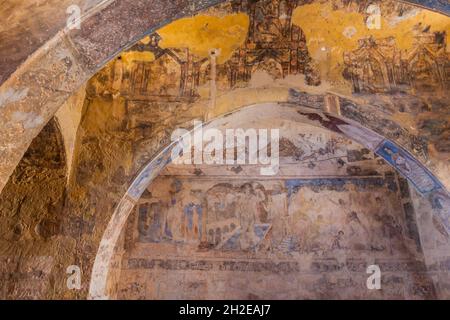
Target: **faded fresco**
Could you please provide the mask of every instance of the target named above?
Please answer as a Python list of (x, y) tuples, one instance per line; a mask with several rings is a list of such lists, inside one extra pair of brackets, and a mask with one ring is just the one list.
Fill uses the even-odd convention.
[[(301, 83), (303, 78), (305, 86), (328, 88), (346, 93), (397, 93), (426, 95), (432, 91), (442, 96), (449, 85), (448, 21), (432, 13), (423, 12), (416, 8), (393, 1), (380, 2), (379, 7), (382, 13), (380, 30), (368, 28), (365, 22), (368, 16), (365, 10), (371, 3), (351, 1), (326, 1), (276, 0), (242, 1), (231, 1), (194, 18), (183, 19), (152, 34), (121, 55), (123, 64), (115, 67), (114, 81), (122, 94), (144, 96), (158, 100), (169, 100), (187, 101), (199, 98), (209, 90), (209, 81), (213, 78), (219, 91), (242, 87), (267, 85), (271, 82), (286, 79), (285, 83)], [(325, 30), (332, 26), (336, 27), (328, 35)], [(168, 76), (161, 79), (157, 76), (163, 72)], [(325, 87), (319, 86), (325, 81)], [(195, 35), (189, 34), (193, 30)]]
[[(275, 1), (262, 0), (258, 1), (230, 1), (193, 17), (178, 20), (148, 36), (114, 60), (92, 80), (87, 95), (127, 99), (128, 129), (141, 128), (144, 134), (158, 124), (154, 117), (162, 115), (167, 122), (175, 110), (189, 111), (205, 119), (251, 103), (286, 100), (286, 90), (296, 90), (307, 94), (309, 100), (314, 100), (313, 95), (335, 94), (341, 98), (341, 110), (334, 108), (330, 110), (367, 127), (403, 146), (423, 163), (427, 163), (433, 172), (448, 169), (449, 139), (448, 99), (446, 93), (449, 87), (450, 72), (448, 18), (395, 1), (381, 1), (377, 3), (381, 11), (381, 29), (371, 29), (366, 26), (368, 1)], [(297, 101), (305, 105), (311, 104), (320, 108), (324, 101), (317, 101)], [(440, 173), (439, 178), (448, 185), (447, 176)], [(147, 106), (151, 108), (142, 116), (142, 109)]]
[(358, 93), (363, 92), (367, 93), (386, 92), (394, 90), (437, 91), (449, 90), (449, 56), (446, 50), (446, 31), (431, 33), (422, 30), (411, 30), (414, 35), (414, 49), (407, 51), (399, 51), (393, 37), (377, 40), (370, 37), (359, 40), (359, 49), (346, 53), (344, 57), (345, 67), (344, 76), (352, 82), (353, 92)]
[[(204, 57), (191, 48), (162, 48), (160, 43), (165, 41), (159, 33), (154, 33), (131, 49), (132, 51), (123, 55), (124, 59), (132, 59), (131, 63), (126, 63), (127, 72), (123, 74), (122, 84), (119, 90), (128, 95), (132, 94), (141, 95), (158, 100), (189, 101), (200, 97), (200, 90), (214, 77), (220, 89), (225, 90), (248, 86), (255, 74), (267, 74), (274, 79), (281, 79), (291, 75), (303, 75), (309, 85), (320, 85), (320, 77), (308, 52), (305, 36), (301, 28), (291, 22), (292, 13), (298, 1), (259, 1), (246, 4), (242, 1), (230, 2), (231, 9), (229, 13), (235, 15), (234, 25), (230, 26), (229, 32), (237, 32), (233, 28), (246, 31), (246, 39), (240, 47), (237, 39), (234, 39), (234, 49), (228, 58), (215, 66), (215, 74), (211, 75), (211, 56), (217, 55), (219, 60), (223, 54), (220, 50), (209, 52), (209, 56)], [(162, 71), (169, 75), (163, 79), (158, 78)], [(149, 57), (149, 62), (135, 57)]]
[[(435, 296), (433, 285), (423, 273), (422, 249), (406, 180), (400, 177), (378, 156), (369, 150), (335, 134), (303, 125), (310, 133), (304, 134), (287, 124), (281, 138), (280, 149), (281, 159), (280, 174), (269, 179), (248, 175), (254, 165), (235, 167), (219, 166), (169, 165), (143, 194), (129, 220), (123, 241), (122, 268), (120, 274), (118, 297), (131, 296), (142, 299), (195, 297), (199, 299), (238, 298), (382, 298), (429, 298)], [(381, 292), (370, 292), (365, 289), (365, 268), (375, 261), (381, 264), (388, 274), (383, 280), (387, 287)], [(404, 286), (410, 277), (415, 277), (417, 288)]]
[[(65, 104), (55, 122), (44, 129), (21, 162), (0, 196), (0, 215), (7, 221), (0, 235), (0, 298), (87, 298), (95, 259), (99, 261), (101, 280), (93, 297), (136, 299), (219, 299), (326, 299), (365, 298), (386, 299), (450, 298), (450, 197), (450, 114), (448, 94), (450, 74), (450, 17), (396, 0), (229, 0), (159, 28), (124, 51), (115, 53), (111, 61), (94, 75), (78, 93), (79, 97)], [(176, 128), (191, 129), (194, 120), (246, 127), (281, 128), (279, 175), (262, 178), (259, 165), (202, 165), (178, 166), (172, 163), (171, 153), (180, 147), (170, 139)], [(30, 70), (25, 64), (20, 82), (25, 88), (9, 90), (2, 96), (12, 128), (3, 135), (15, 157), (4, 157), (8, 166), (24, 147), (13, 132), (31, 133), (29, 117), (40, 111), (45, 119), (70, 93), (77, 77), (91, 75), (93, 66), (67, 56), (65, 52), (41, 50), (43, 57), (49, 55), (57, 62)], [(89, 37), (102, 40), (108, 47), (123, 38), (98, 36), (97, 30), (79, 39), (95, 60), (112, 48), (90, 47)], [(376, 263), (383, 269), (382, 291), (366, 290), (366, 266)], [(82, 290), (68, 290), (65, 281), (67, 265), (79, 264), (83, 275)], [(367, 7), (373, 4), (379, 5), (381, 29), (369, 28)], [(39, 100), (51, 102), (45, 112), (39, 109)], [(36, 90), (49, 75), (51, 86)], [(149, 11), (157, 17), (167, 9)], [(146, 3), (138, 0), (129, 11)], [(137, 22), (123, 25), (135, 28), (142, 25)], [(45, 93), (58, 93), (55, 99)], [(67, 40), (67, 51), (74, 49)], [(114, 247), (117, 252), (109, 259)]]
[(414, 183), (418, 190), (424, 194), (442, 188), (442, 185), (419, 163), (405, 151), (391, 142), (385, 141), (377, 148), (377, 153), (387, 161), (404, 176), (410, 179)]
[[(180, 179), (173, 182), (182, 190), (169, 202), (161, 200), (140, 203), (138, 210), (139, 218), (138, 222), (139, 238), (140, 242), (184, 244), (194, 248), (200, 246), (213, 250), (258, 252), (267, 250), (287, 256), (297, 253), (325, 252), (336, 249), (369, 251), (380, 251), (398, 255), (405, 252), (401, 223), (398, 214), (402, 210), (394, 197), (391, 202), (381, 200), (389, 191), (396, 188), (395, 182), (388, 179), (378, 178), (336, 178), (290, 179), (267, 183), (251, 180), (238, 183), (216, 183), (206, 190), (200, 190), (201, 184), (191, 182), (187, 188)], [(348, 193), (353, 189), (363, 191), (361, 195), (356, 194), (350, 197)], [(363, 193), (371, 189), (379, 189), (373, 198), (374, 193)], [(310, 213), (304, 211), (308, 208), (313, 209), (316, 204), (317, 208)], [(162, 187), (156, 182), (152, 188)]]

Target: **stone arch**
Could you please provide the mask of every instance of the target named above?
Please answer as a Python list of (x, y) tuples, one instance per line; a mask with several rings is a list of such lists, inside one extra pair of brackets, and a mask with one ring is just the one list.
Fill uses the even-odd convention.
[[(2, 299), (29, 299), (34, 294), (44, 296), (51, 282), (52, 265), (55, 258), (44, 254), (55, 246), (56, 240), (64, 231), (64, 218), (60, 213), (63, 209), (66, 197), (65, 189), (67, 172), (67, 164), (63, 138), (57, 120), (53, 118), (33, 141), (22, 159), (14, 171), (0, 196), (0, 217), (2, 221), (0, 245), (2, 249), (2, 256), (12, 253), (13, 257), (3, 270), (3, 274), (9, 271), (12, 275), (4, 278), (3, 283), (5, 289), (2, 294)], [(24, 283), (32, 283), (32, 276), (25, 273), (21, 275), (14, 274), (13, 270), (25, 270), (29, 264), (37, 264), (40, 273), (39, 277), (41, 285), (32, 292), (24, 289)]]
[[(433, 207), (441, 208), (434, 212), (449, 232), (450, 230), (450, 220), (447, 212), (450, 207), (450, 197), (448, 192), (435, 176), (412, 155), (396, 143), (375, 132), (369, 128), (361, 125), (356, 122), (322, 109), (315, 108), (291, 101), (287, 102), (261, 103), (251, 104), (215, 118), (204, 125), (205, 128), (214, 128), (226, 123), (229, 115), (238, 115), (243, 112), (250, 112), (257, 109), (259, 117), (272, 117), (276, 114), (287, 120), (294, 121), (301, 121), (342, 135), (364, 146), (383, 158), (402, 175), (406, 177), (416, 188), (418, 192), (431, 201)], [(127, 219), (143, 192), (164, 167), (172, 161), (172, 157), (180, 155), (182, 150), (181, 137), (165, 147), (150, 161), (144, 167), (133, 181), (115, 209), (104, 233), (96, 256), (91, 277), (89, 299), (108, 299), (108, 277), (110, 265), (116, 244)], [(314, 99), (309, 94), (309, 100)], [(194, 127), (189, 134), (196, 129)]]
[[(81, 22), (84, 26), (81, 30), (56, 27), (57, 33), (47, 42), (34, 51), (27, 59), (23, 58), (23, 62), (0, 86), (0, 116), (4, 124), (4, 129), (0, 134), (0, 154), (3, 160), (0, 164), (0, 191), (32, 141), (62, 104), (84, 83), (103, 66), (120, 52), (133, 44), (146, 35), (176, 19), (193, 14), (211, 6), (225, 2), (225, 0), (211, 0), (147, 1), (112, 0), (99, 3), (81, 18)], [(438, 12), (450, 16), (450, 6), (441, 1), (403, 0), (404, 2)], [(25, 126), (23, 119), (18, 119), (12, 116), (16, 110), (20, 110), (33, 120), (32, 126)]]

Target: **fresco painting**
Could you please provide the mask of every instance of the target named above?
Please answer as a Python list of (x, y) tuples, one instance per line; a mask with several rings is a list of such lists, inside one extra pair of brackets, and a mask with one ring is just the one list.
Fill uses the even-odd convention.
[[(0, 131), (0, 190), (0, 215), (4, 221), (0, 231), (0, 298), (13, 299), (129, 298), (148, 299), (419, 299), (450, 298), (450, 174), (450, 115), (448, 91), (450, 87), (450, 37), (449, 2), (440, 0), (196, 0), (186, 7), (186, 1), (103, 1), (81, 17), (82, 29), (59, 32), (68, 0), (43, 0), (36, 10), (17, 1), (6, 0), (10, 4), (4, 14), (12, 23), (2, 35), (4, 80), (0, 103), (6, 131)], [(233, 165), (197, 163), (180, 165), (171, 160), (188, 153), (172, 135), (178, 129), (192, 129), (192, 122), (214, 130), (237, 129), (280, 130), (279, 165), (273, 175), (261, 175), (262, 163), (236, 161)], [(367, 266), (376, 264), (382, 268), (382, 290), (366, 290)], [(83, 276), (80, 290), (66, 289), (66, 266), (78, 265)], [(238, 147), (214, 148), (214, 155), (223, 151), (239, 159)], [(380, 29), (371, 23), (373, 10), (380, 13)], [(278, 143), (270, 145), (270, 155), (278, 159)], [(444, 10), (447, 14), (433, 12), (410, 2)], [(24, 16), (14, 8), (38, 13)]]
[(389, 141), (384, 141), (377, 149), (376, 153), (381, 156), (387, 161), (403, 175), (413, 183), (421, 193), (428, 193), (442, 188), (442, 186), (425, 167), (412, 157), (409, 153), (393, 143)]
[[(332, 133), (325, 133), (321, 128), (310, 134), (297, 133), (288, 125), (282, 135), (280, 144), (281, 170), (290, 174), (286, 177), (275, 177), (264, 181), (259, 176), (248, 177), (243, 170), (232, 170), (235, 180), (221, 182), (221, 175), (216, 178), (205, 176), (198, 182), (184, 175), (171, 177), (178, 170), (186, 170), (172, 164), (151, 184), (146, 192), (150, 195), (140, 200), (136, 208), (137, 215), (138, 241), (142, 243), (156, 243), (185, 246), (187, 250), (201, 250), (224, 252), (250, 252), (264, 256), (269, 253), (289, 257), (301, 254), (327, 254), (336, 250), (356, 250), (362, 253), (408, 254), (408, 246), (403, 243), (411, 241), (406, 225), (402, 225), (403, 207), (398, 203), (399, 187), (396, 173), (386, 164), (382, 165), (379, 158), (369, 150), (353, 144), (348, 140)], [(323, 163), (331, 176), (306, 177), (302, 166), (290, 167), (292, 160), (304, 162), (307, 169), (312, 170), (314, 162)], [(383, 169), (374, 172), (373, 165)], [(200, 169), (192, 168), (193, 176)], [(170, 189), (169, 194), (158, 191)]]

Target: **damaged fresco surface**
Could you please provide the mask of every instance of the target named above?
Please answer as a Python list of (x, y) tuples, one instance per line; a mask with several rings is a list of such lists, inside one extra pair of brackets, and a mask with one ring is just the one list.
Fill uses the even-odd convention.
[[(146, 37), (111, 63), (92, 82), (91, 92), (95, 95), (121, 97), (131, 100), (141, 100), (140, 107), (149, 104), (168, 108), (168, 104), (184, 109), (204, 108), (203, 116), (207, 118), (250, 103), (286, 100), (287, 90), (293, 89), (310, 94), (333, 94), (351, 97), (347, 102), (341, 103), (342, 115), (380, 132), (399, 143), (436, 173), (448, 169), (449, 114), (447, 93), (449, 85), (448, 18), (435, 13), (392, 1), (383, 1), (379, 3), (382, 14), (380, 30), (368, 29), (365, 23), (367, 3), (350, 1), (234, 1), (209, 9), (195, 17), (181, 19)], [(450, 182), (444, 173), (438, 176), (448, 188)], [(164, 72), (168, 77), (159, 77)], [(352, 107), (354, 103), (363, 107)]]
[[(25, 157), (0, 196), (0, 215), (8, 220), (0, 236), (0, 271), (4, 280), (0, 295), (9, 298), (86, 298), (90, 274), (105, 229), (123, 197), (127, 198), (126, 209), (137, 203), (121, 236), (110, 274), (111, 297), (128, 298), (423, 298), (450, 297), (449, 256), (450, 205), (447, 191), (450, 185), (449, 76), (449, 17), (395, 1), (380, 1), (382, 30), (369, 30), (366, 25), (368, 1), (239, 0), (230, 1), (176, 21), (150, 34), (104, 66), (82, 89), (78, 130), (63, 139), (71, 160), (62, 165), (62, 158), (31, 161)], [(255, 174), (260, 168), (247, 166), (166, 168), (150, 187), (145, 187), (171, 159), (161, 151), (171, 143), (170, 134), (177, 128), (190, 128), (193, 119), (207, 121), (249, 106), (268, 103), (296, 105), (291, 118), (327, 129), (333, 133), (306, 126), (300, 132), (285, 134), (279, 143), (282, 160), (280, 175), (265, 180)], [(366, 291), (366, 266), (377, 262), (384, 271), (382, 291)], [(84, 272), (81, 291), (68, 291), (65, 286), (65, 266), (78, 264)], [(10, 91), (1, 99), (0, 104), (22, 98), (27, 91)], [(29, 118), (17, 113), (25, 126), (42, 122), (38, 115)], [(288, 125), (273, 113), (272, 124)], [(256, 110), (247, 119), (250, 126), (259, 115)], [(17, 200), (18, 193), (34, 194)], [(34, 287), (36, 277), (45, 280)], [(20, 251), (21, 261), (12, 257)]]
[[(172, 299), (193, 297), (197, 299), (258, 298), (287, 299), (338, 298), (431, 298), (435, 296), (434, 285), (427, 275), (416, 221), (407, 183), (374, 153), (363, 147), (337, 135), (305, 125), (295, 128), (287, 125), (282, 132), (280, 145), (281, 163), (279, 175), (268, 180), (248, 173), (257, 172), (252, 165), (208, 168), (196, 165), (169, 165), (144, 193), (131, 215), (123, 235), (117, 258), (120, 262), (117, 298), (130, 297), (141, 299)], [(383, 282), (383, 290), (370, 292), (365, 288), (366, 268), (373, 263), (380, 264), (386, 272)], [(314, 165), (319, 165), (321, 170), (314, 170)]]

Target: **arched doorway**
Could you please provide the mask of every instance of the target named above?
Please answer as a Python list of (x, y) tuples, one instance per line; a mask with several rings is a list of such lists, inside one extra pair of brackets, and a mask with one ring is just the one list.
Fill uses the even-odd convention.
[[(382, 158), (396, 170), (400, 175), (409, 180), (419, 193), (431, 200), (439, 198), (442, 206), (434, 212), (448, 231), (450, 229), (448, 213), (449, 194), (434, 176), (418, 161), (401, 147), (374, 132), (351, 121), (335, 115), (331, 115), (321, 111), (296, 104), (282, 103), (268, 103), (261, 105), (251, 105), (210, 121), (204, 126), (204, 130), (211, 128), (218, 128), (236, 125), (243, 121), (270, 121), (279, 118), (285, 121), (302, 122), (336, 133), (360, 144)], [(91, 280), (90, 291), (90, 298), (99, 299), (108, 298), (108, 280), (117, 242), (128, 218), (134, 207), (139, 204), (139, 199), (153, 181), (168, 164), (173, 161), (173, 157), (181, 153), (183, 140), (181, 137), (162, 150), (159, 155), (147, 164), (134, 181), (116, 208), (101, 241), (99, 249), (94, 264)], [(303, 184), (296, 184), (294, 180), (285, 184), (291, 188), (291, 192)], [(161, 212), (161, 204), (153, 203), (152, 208)], [(208, 237), (209, 230), (205, 229), (202, 237)], [(220, 241), (212, 240), (215, 245), (225, 245)], [(210, 236), (214, 238), (214, 233)], [(160, 233), (157, 237), (161, 237)]]

